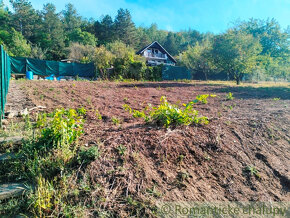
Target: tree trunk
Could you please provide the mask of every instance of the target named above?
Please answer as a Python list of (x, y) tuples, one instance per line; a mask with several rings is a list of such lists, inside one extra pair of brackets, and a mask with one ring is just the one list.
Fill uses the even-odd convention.
[(205, 80), (207, 81), (208, 80), (207, 73), (208, 72), (204, 71)]

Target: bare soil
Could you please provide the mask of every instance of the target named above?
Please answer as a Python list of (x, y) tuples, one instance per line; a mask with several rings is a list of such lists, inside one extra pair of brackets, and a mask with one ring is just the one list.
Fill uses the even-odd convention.
[[(126, 212), (123, 202), (125, 197), (130, 196), (139, 201), (143, 202), (157, 198), (168, 201), (290, 201), (290, 135), (290, 88), (276, 87), (263, 88), (243, 87), (230, 87), (222, 85), (209, 85), (198, 83), (164, 82), (152, 83), (148, 82), (124, 83), (102, 82), (65, 81), (61, 82), (49, 81), (28, 81), (17, 84), (23, 88), (31, 104), (46, 106), (48, 111), (53, 111), (56, 107), (74, 108), (85, 107), (88, 111), (86, 116), (85, 133), (81, 138), (79, 142), (93, 146), (98, 143), (102, 150), (101, 157), (89, 165), (88, 170), (92, 184), (100, 184), (104, 189), (100, 190), (96, 188), (91, 194), (92, 198), (101, 194), (107, 198), (103, 206), (108, 209), (118, 211), (125, 216)], [(162, 128), (144, 123), (141, 119), (135, 119), (129, 114), (123, 110), (122, 104), (128, 104), (134, 109), (142, 109), (149, 103), (157, 106), (161, 96), (166, 96), (170, 103), (187, 103), (195, 98), (199, 94), (215, 94), (219, 97), (208, 99), (208, 104), (197, 104), (196, 108), (200, 115), (209, 116), (210, 124), (203, 126), (181, 126), (170, 129)], [(253, 166), (258, 170), (260, 178), (245, 171), (248, 166)], [(148, 191), (155, 187), (159, 194), (152, 198)], [(112, 121), (112, 116), (122, 120), (121, 125), (115, 125)], [(226, 101), (227, 92), (232, 92), (235, 99)], [(125, 154), (121, 155), (118, 151), (119, 146), (127, 148)], [(96, 109), (100, 112), (103, 120), (97, 120)]]

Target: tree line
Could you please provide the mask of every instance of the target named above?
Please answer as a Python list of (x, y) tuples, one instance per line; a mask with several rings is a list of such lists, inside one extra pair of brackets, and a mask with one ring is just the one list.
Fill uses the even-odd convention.
[[(237, 21), (225, 32), (221, 34), (203, 33), (190, 29), (183, 31), (176, 32), (160, 30), (155, 23), (148, 27), (137, 27), (132, 20), (130, 12), (126, 9), (119, 9), (115, 18), (108, 15), (103, 16), (97, 20), (85, 18), (79, 15), (75, 7), (71, 4), (67, 4), (62, 12), (57, 12), (56, 7), (50, 3), (45, 4), (41, 10), (35, 10), (29, 0), (10, 0), (13, 11), (10, 11), (0, 0), (0, 41), (11, 56), (20, 56), (52, 60), (60, 60), (66, 58), (73, 58), (85, 63), (93, 61), (98, 68), (99, 74), (103, 77), (146, 79), (157, 80), (160, 76), (160, 69), (146, 67), (144, 58), (134, 55), (136, 51), (154, 41), (158, 41), (172, 55), (178, 60), (178, 64), (190, 68), (196, 78), (210, 79), (224, 75), (228, 79), (235, 79), (238, 83), (246, 76), (253, 79), (276, 78), (289, 79), (290, 54), (289, 50), (290, 28), (283, 30), (275, 19), (269, 20), (251, 19), (247, 21)], [(113, 72), (108, 71), (109, 68), (114, 69)]]

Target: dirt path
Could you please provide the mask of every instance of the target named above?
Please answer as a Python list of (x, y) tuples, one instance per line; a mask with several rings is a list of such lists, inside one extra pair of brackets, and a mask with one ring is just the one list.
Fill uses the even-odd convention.
[(35, 106), (28, 98), (26, 94), (25, 93), (23, 86), (24, 85), (23, 82), (13, 80), (10, 82), (9, 91), (7, 97), (7, 102), (5, 108), (5, 112), (16, 111), (20, 111), (26, 108), (30, 108), (34, 106)]

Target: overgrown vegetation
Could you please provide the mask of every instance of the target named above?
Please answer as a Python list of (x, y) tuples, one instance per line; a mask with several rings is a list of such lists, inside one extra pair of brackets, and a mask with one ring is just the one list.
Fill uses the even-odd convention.
[(143, 118), (145, 122), (149, 123), (154, 123), (159, 126), (163, 126), (167, 128), (171, 126), (185, 125), (198, 124), (208, 124), (208, 118), (204, 116), (198, 116), (198, 111), (193, 108), (195, 102), (193, 101), (184, 106), (184, 108), (180, 108), (178, 105), (170, 104), (167, 100), (165, 96), (162, 96), (160, 100), (160, 105), (153, 107), (150, 104), (141, 111), (136, 110), (132, 110), (128, 104), (123, 105), (124, 110), (128, 111), (135, 118)]
[[(83, 177), (82, 168), (99, 157), (100, 151), (97, 145), (87, 148), (78, 144), (78, 138), (83, 132), (84, 117), (87, 112), (83, 107), (77, 110), (71, 109), (67, 110), (59, 109), (49, 114), (44, 113), (38, 115), (31, 125), (33, 125), (34, 133), (31, 137), (24, 141), (22, 146), (18, 148), (17, 156), (22, 157), (10, 163), (9, 171), (13, 171), (13, 175), (33, 185), (27, 197), (18, 201), (14, 207), (16, 211), (10, 208), (13, 208), (11, 204), (14, 199), (2, 202), (3, 205), (1, 213), (13, 215), (20, 212), (38, 217), (52, 216), (73, 217), (79, 216), (86, 211), (88, 205), (82, 204), (76, 200), (88, 187), (83, 184)], [(9, 176), (1, 179), (9, 180)], [(30, 121), (26, 118), (26, 123)]]

